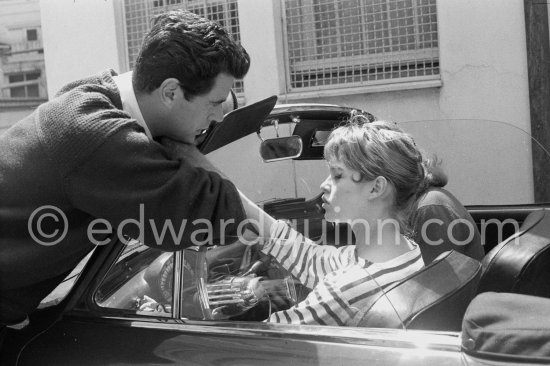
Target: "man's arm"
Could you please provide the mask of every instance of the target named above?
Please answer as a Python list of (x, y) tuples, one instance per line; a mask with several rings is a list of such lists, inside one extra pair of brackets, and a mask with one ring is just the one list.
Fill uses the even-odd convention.
[[(225, 174), (216, 167), (193, 145), (180, 142), (167, 138), (163, 138), (160, 143), (167, 148), (173, 158), (178, 159), (184, 159), (190, 164), (219, 174), (223, 177), (226, 178)], [(241, 200), (247, 216), (251, 224), (260, 224), (258, 225), (254, 225), (259, 231), (259, 236), (268, 238), (270, 235), (270, 229), (272, 228), (276, 221), (275, 219), (264, 211), (247, 197), (243, 192), (237, 189), (240, 195)]]
[(218, 174), (227, 180), (227, 176), (219, 169), (212, 164), (205, 155), (201, 153), (195, 145), (181, 142), (165, 137), (161, 139), (161, 143), (168, 151), (171, 158), (177, 160), (186, 160), (186, 162), (195, 167), (199, 167)]
[(150, 142), (144, 134), (128, 129), (123, 129), (110, 137), (77, 169), (67, 177), (65, 189), (70, 200), (75, 207), (95, 217), (107, 219), (116, 229), (125, 223), (124, 232), (135, 239), (142, 239), (144, 244), (166, 250), (178, 250), (193, 245), (210, 244), (216, 238), (222, 238), (235, 235), (239, 223), (246, 218), (238, 191), (232, 183), (215, 172), (205, 157), (194, 147), (190, 148), (175, 159), (170, 156), (171, 152), (158, 143)]

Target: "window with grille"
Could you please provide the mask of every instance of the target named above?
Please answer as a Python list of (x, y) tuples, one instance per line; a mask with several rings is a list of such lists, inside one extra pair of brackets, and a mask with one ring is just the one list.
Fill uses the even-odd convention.
[(439, 59), (436, 10), (436, 0), (284, 0), (285, 7), (288, 91), (296, 91), (321, 90), (319, 89), (376, 85), (399, 82), (419, 81), (439, 78)]
[[(219, 23), (230, 32), (234, 39), (240, 42), (240, 32), (239, 28), (237, 0), (125, 0), (125, 11), (129, 65), (132, 70), (140, 49), (143, 38), (150, 29), (152, 17), (164, 11), (178, 9), (184, 9)], [(238, 95), (244, 92), (242, 80), (235, 80), (233, 88)]]

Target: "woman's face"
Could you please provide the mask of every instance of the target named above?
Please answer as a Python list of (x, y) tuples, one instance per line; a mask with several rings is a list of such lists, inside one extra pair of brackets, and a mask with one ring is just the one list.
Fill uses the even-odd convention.
[(372, 182), (360, 181), (360, 173), (350, 169), (337, 160), (328, 162), (330, 174), (320, 187), (323, 193), (323, 207), (325, 211), (325, 219), (330, 222), (348, 222), (359, 219), (366, 218), (366, 214), (368, 209), (368, 194), (372, 188)]

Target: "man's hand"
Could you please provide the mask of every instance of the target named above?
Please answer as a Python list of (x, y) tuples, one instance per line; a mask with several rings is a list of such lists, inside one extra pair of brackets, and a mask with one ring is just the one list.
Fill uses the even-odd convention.
[(225, 175), (218, 169), (199, 151), (195, 145), (181, 142), (165, 137), (163, 137), (160, 141), (161, 144), (169, 150), (170, 156), (174, 159), (180, 159), (184, 160), (193, 166), (202, 168), (211, 171), (215, 172), (219, 174), (225, 178)]

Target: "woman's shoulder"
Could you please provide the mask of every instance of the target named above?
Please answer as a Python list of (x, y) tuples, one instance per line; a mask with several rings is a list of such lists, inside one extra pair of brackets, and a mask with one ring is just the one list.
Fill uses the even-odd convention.
[(418, 198), (413, 216), (422, 216), (421, 214), (430, 216), (430, 212), (435, 217), (443, 218), (448, 216), (456, 218), (467, 216), (467, 211), (463, 204), (452, 193), (445, 189), (441, 188), (432, 187)]
[(433, 204), (448, 204), (457, 198), (447, 190), (443, 188), (437, 187), (429, 187), (418, 199), (418, 207)]
[(382, 269), (388, 270), (393, 268), (398, 269), (410, 267), (415, 267), (423, 266), (424, 262), (422, 258), (421, 251), (419, 246), (413, 239), (406, 237), (407, 245), (409, 245), (410, 249), (399, 255), (389, 260), (384, 262), (374, 263), (374, 267), (378, 267)]

